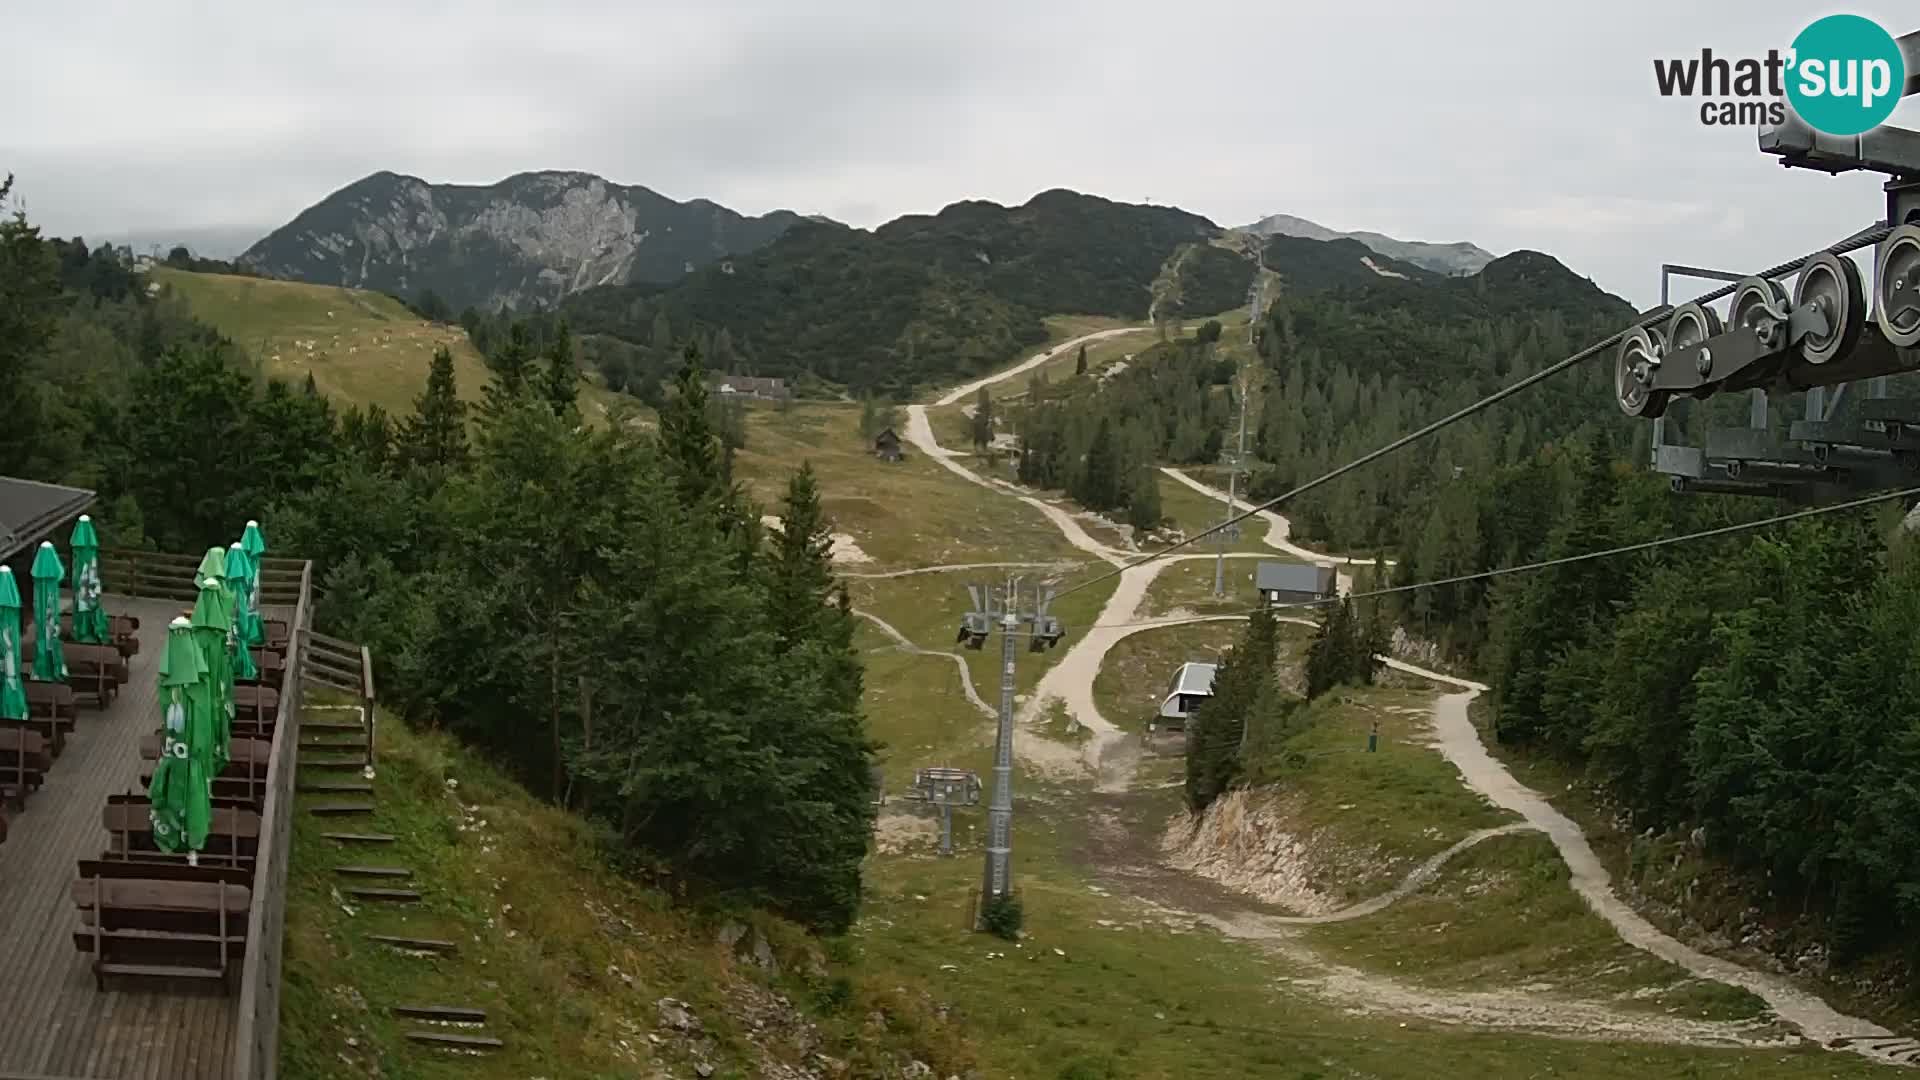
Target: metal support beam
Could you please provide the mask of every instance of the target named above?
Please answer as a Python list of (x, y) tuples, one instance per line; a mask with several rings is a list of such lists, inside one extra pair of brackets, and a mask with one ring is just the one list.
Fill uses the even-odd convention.
[(1902, 97), (1920, 94), (1920, 30), (1916, 30), (1897, 39), (1903, 53), (1906, 76)]

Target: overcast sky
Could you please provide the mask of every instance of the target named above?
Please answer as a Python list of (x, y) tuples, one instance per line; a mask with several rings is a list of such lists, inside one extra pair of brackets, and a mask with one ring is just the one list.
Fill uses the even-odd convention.
[[(1053, 186), (1183, 207), (1230, 226), (1276, 212), (1405, 238), (1544, 250), (1634, 302), (1652, 302), (1662, 260), (1756, 270), (1839, 238), (1880, 215), (1877, 180), (1784, 170), (1754, 148), (1754, 130), (1703, 128), (1695, 104), (1658, 98), (1651, 69), (1654, 56), (1764, 54), (1821, 14), (1850, 9), (1900, 33), (1920, 26), (1912, 0), (1862, 0), (1840, 10), (1778, 0), (1558, 2), (1206, 0), (934, 4), (881, 0), (801, 3), (359, 3), (304, 4), (9, 0), (0, 14), (0, 171), (14, 171), (31, 216), (53, 233), (90, 235), (224, 225), (269, 228), (364, 174), (384, 168), (438, 182), (488, 183), (521, 170), (580, 169), (684, 199), (703, 196), (749, 214), (785, 207), (866, 227), (970, 197), (1014, 204)], [(1920, 128), (1920, 99), (1903, 104), (1894, 122)]]

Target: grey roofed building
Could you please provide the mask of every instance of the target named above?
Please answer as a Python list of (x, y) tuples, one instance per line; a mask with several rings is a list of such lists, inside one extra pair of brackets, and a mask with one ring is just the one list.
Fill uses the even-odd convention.
[(1303, 563), (1263, 561), (1257, 565), (1255, 582), (1262, 599), (1270, 604), (1310, 602), (1329, 598), (1335, 594), (1337, 577), (1334, 567)]
[(1158, 714), (1162, 727), (1177, 728), (1184, 726), (1185, 720), (1200, 704), (1211, 697), (1211, 688), (1217, 669), (1216, 663), (1189, 662), (1182, 665), (1170, 682)]
[(0, 477), (0, 562), (7, 561), (42, 540), (53, 538), (52, 534), (86, 510), (96, 497), (94, 491), (10, 477)]
[(729, 375), (713, 377), (710, 381), (712, 389), (717, 393), (728, 396), (750, 397), (768, 400), (782, 400), (792, 397), (791, 392), (784, 379)]

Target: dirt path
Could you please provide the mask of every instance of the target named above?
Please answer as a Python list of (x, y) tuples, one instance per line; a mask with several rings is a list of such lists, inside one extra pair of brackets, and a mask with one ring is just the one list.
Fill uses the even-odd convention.
[(925, 649), (915, 644), (882, 618), (869, 612), (853, 608), (854, 614), (867, 620), (893, 641), (899, 649), (916, 655), (942, 657), (952, 660), (958, 668), (961, 690), (969, 702), (989, 719), (997, 719), (997, 710), (982, 699), (973, 685), (969, 669), (964, 658), (954, 652)]
[[(1359, 560), (1316, 552), (1293, 543), (1290, 539), (1290, 521), (1278, 512), (1260, 509), (1254, 516), (1267, 523), (1268, 531), (1264, 541), (1268, 546), (1306, 561), (1325, 566), (1350, 565), (1371, 565), (1371, 560)], [(1163, 474), (1192, 489), (1213, 499), (1225, 500), (1226, 493), (1195, 479), (1179, 469), (1171, 467), (1161, 467)], [(1336, 577), (1339, 590), (1344, 593), (1353, 591), (1353, 582), (1350, 573), (1336, 571)], [(1255, 508), (1243, 499), (1235, 498), (1232, 505), (1236, 511), (1249, 511)], [(1395, 565), (1391, 560), (1381, 560), (1381, 566)]]
[(1628, 944), (1680, 966), (1697, 977), (1743, 988), (1762, 998), (1777, 1015), (1800, 1030), (1805, 1037), (1825, 1045), (1844, 1039), (1844, 1047), (1880, 1062), (1905, 1063), (1920, 1050), (1920, 1040), (1901, 1037), (1876, 1024), (1840, 1013), (1818, 997), (1783, 980), (1695, 950), (1659, 930), (1618, 897), (1611, 887), (1609, 876), (1579, 826), (1521, 783), (1487, 751), (1469, 717), (1468, 704), (1486, 688), (1482, 685), (1393, 661), (1393, 668), (1465, 688), (1462, 692), (1439, 697), (1432, 712), (1440, 751), (1460, 772), (1467, 785), (1497, 805), (1517, 813), (1550, 838), (1571, 872), (1571, 886)]
[(1084, 564), (1073, 562), (1038, 563), (1024, 562), (983, 562), (981, 563), (947, 564), (886, 571), (862, 572), (841, 572), (837, 576), (849, 579), (890, 579), (923, 574), (985, 569), (1038, 569), (1058, 572), (1077, 568)]
[(939, 406), (951, 405), (973, 397), (983, 387), (1019, 376), (1082, 344), (1128, 334), (1151, 331), (1152, 326), (1107, 329), (1079, 336), (1033, 356), (1016, 366), (962, 385), (937, 398), (932, 404)]
[[(1630, 945), (1675, 964), (1695, 976), (1747, 989), (1807, 1039), (1893, 1065), (1920, 1058), (1920, 1041), (1896, 1035), (1884, 1027), (1840, 1013), (1817, 997), (1784, 981), (1696, 951), (1654, 927), (1613, 892), (1608, 875), (1580, 828), (1515, 778), (1487, 752), (1469, 718), (1467, 706), (1486, 686), (1384, 657), (1388, 667), (1461, 688), (1436, 700), (1432, 712), (1439, 748), (1469, 787), (1546, 834), (1570, 869), (1572, 888)], [(1752, 1028), (1654, 1017), (1624, 1017), (1602, 1007), (1558, 1002), (1547, 1008), (1528, 996), (1463, 992), (1437, 996), (1319, 959), (1302, 945), (1292, 945), (1326, 973), (1311, 982), (1322, 997), (1348, 999), (1366, 1008), (1408, 1012), (1461, 1022), (1679, 1042), (1753, 1045)], [(1147, 628), (1245, 617), (1219, 616), (1134, 622), (1153, 580), (1175, 557), (1123, 568), (1114, 592), (1096, 620), (1042, 678), (1028, 704), (1029, 715), (1055, 697), (1094, 735), (1083, 752), (1101, 793), (1125, 790), (1139, 754), (1124, 750), (1125, 738), (1095, 707), (1091, 688), (1107, 652), (1124, 637)], [(1062, 510), (985, 480), (956, 463), (938, 446), (922, 405), (909, 406), (908, 438), (924, 452), (965, 479), (1021, 499), (1055, 521), (1072, 545), (1116, 566), (1125, 566), (1124, 556), (1096, 542)], [(1379, 911), (1422, 885), (1453, 853), (1500, 831), (1469, 837), (1421, 867), (1390, 892), (1334, 915), (1356, 918)], [(1286, 943), (1288, 918), (1250, 914), (1228, 918), (1189, 916), (1236, 937)], [(1012, 377), (1083, 341), (1134, 331), (1130, 327), (1071, 340), (1010, 370), (960, 387), (935, 402), (948, 405), (995, 381)], [(1262, 512), (1269, 525), (1268, 544), (1314, 562), (1334, 560), (1291, 544), (1289, 523), (1277, 513)], [(1174, 470), (1162, 470), (1179, 481), (1217, 498), (1222, 494)], [(1305, 916), (1293, 921), (1329, 921), (1330, 916)], [(1341, 574), (1341, 590), (1351, 589), (1351, 579)]]
[(1125, 560), (1126, 554), (1098, 542), (1070, 515), (1059, 507), (982, 477), (953, 460), (953, 454), (939, 446), (926, 415), (926, 405), (907, 405), (906, 438), (932, 460), (969, 482), (1017, 499), (1039, 511), (1058, 527), (1071, 545), (1112, 565), (1121, 565)]

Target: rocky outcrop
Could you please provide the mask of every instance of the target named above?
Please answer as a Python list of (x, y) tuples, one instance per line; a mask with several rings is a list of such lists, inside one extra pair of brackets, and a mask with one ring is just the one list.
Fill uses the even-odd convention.
[(262, 273), (289, 279), (373, 289), (413, 299), (433, 290), (452, 308), (551, 305), (566, 295), (597, 285), (671, 282), (696, 269), (763, 246), (801, 218), (785, 210), (750, 218), (708, 201), (677, 202), (643, 187), (618, 185), (584, 172), (523, 173), (489, 186), (434, 185), (413, 177), (381, 171), (336, 192), (249, 248), (239, 261)]
[(1436, 243), (1400, 240), (1369, 231), (1340, 232), (1291, 215), (1275, 214), (1243, 227), (1242, 231), (1261, 236), (1283, 235), (1321, 241), (1353, 239), (1378, 254), (1409, 263), (1435, 273), (1453, 276), (1474, 274), (1495, 259), (1494, 255), (1468, 242)]

